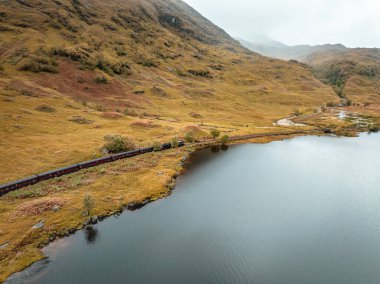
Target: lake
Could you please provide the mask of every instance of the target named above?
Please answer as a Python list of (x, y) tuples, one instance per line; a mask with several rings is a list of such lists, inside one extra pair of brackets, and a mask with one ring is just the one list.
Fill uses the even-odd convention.
[(152, 203), (139, 210), (112, 217), (95, 226), (93, 230), (81, 231), (70, 237), (55, 242), (43, 250), (50, 259), (36, 263), (30, 268), (12, 277), (7, 283), (220, 283), (286, 283), (290, 284), (307, 283), (380, 283), (380, 134), (363, 134), (358, 138), (316, 137), (303, 137), (266, 144), (249, 144), (233, 146), (223, 151), (207, 149), (194, 153), (185, 174), (179, 178), (173, 194), (166, 199)]

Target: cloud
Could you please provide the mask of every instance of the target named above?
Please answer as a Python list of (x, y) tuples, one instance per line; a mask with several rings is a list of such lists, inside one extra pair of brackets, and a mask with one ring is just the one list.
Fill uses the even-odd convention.
[(291, 45), (298, 44), (312, 44), (341, 43), (351, 47), (380, 47), (380, 1), (374, 0), (256, 0), (184, 0), (189, 4), (233, 36), (251, 40), (258, 34), (262, 34)]

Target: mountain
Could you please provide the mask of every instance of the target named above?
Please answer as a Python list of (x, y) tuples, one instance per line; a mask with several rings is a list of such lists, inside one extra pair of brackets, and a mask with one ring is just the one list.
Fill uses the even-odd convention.
[(311, 66), (316, 76), (324, 82), (333, 86), (337, 94), (350, 105), (352, 109), (363, 113), (378, 116), (380, 112), (380, 49), (372, 48), (353, 48), (342, 51), (324, 51), (316, 52), (306, 57), (305, 62)]
[[(157, 139), (167, 140), (176, 135), (181, 136), (181, 129), (194, 124), (222, 125), (233, 134), (244, 125), (270, 125), (279, 118), (288, 116), (298, 108), (313, 108), (335, 99), (333, 91), (316, 79), (308, 69), (298, 63), (269, 59), (247, 50), (225, 32), (180, 0), (56, 0), (52, 1), (32, 0), (2, 0), (0, 4), (0, 66), (1, 112), (4, 117), (1, 123), (1, 135), (9, 137), (0, 146), (0, 151), (4, 164), (0, 171), (1, 182), (92, 157), (98, 150), (105, 135), (115, 133), (131, 136), (140, 144), (147, 144)], [(132, 123), (141, 120), (154, 121), (159, 127), (132, 127)], [(35, 164), (40, 152), (46, 153), (47, 157)], [(27, 141), (34, 141), (33, 152), (26, 146)], [(119, 118), (115, 112), (124, 113)], [(204, 126), (204, 132), (210, 131)]]
[(238, 39), (241, 44), (247, 48), (262, 55), (270, 57), (275, 58), (286, 60), (297, 60), (303, 62), (310, 55), (315, 52), (332, 51), (342, 51), (346, 50), (346, 47), (340, 44), (336, 44), (332, 45), (331, 44), (311, 46), (309, 45), (303, 45), (289, 46), (282, 43), (263, 36), (257, 36), (254, 41), (250, 42), (242, 39)]

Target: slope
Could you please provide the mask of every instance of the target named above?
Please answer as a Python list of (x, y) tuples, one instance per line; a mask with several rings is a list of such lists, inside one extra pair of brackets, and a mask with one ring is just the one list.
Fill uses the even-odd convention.
[[(179, 135), (184, 127), (195, 124), (208, 133), (206, 125), (223, 126), (226, 131), (255, 131), (254, 126), (267, 126), (279, 118), (286, 117), (297, 109), (313, 108), (335, 99), (332, 90), (322, 84), (302, 65), (265, 58), (249, 51), (182, 1), (146, 0), (141, 1), (111, 0), (106, 2), (98, 0), (66, 0), (44, 1), (3, 0), (0, 4), (1, 54), (0, 73), (1, 99), (1, 137), (8, 137), (0, 144), (0, 153), (3, 158), (0, 176), (2, 182), (58, 166), (64, 165), (97, 155), (104, 135), (111, 133), (133, 136), (139, 144), (145, 144)], [(156, 121), (159, 127), (132, 128), (131, 124), (142, 119)], [(71, 121), (76, 115), (95, 122), (91, 124), (78, 124)], [(48, 113), (37, 110), (45, 103), (54, 108), (56, 112)], [(126, 114), (114, 120), (110, 119), (109, 111)], [(241, 126), (252, 125), (248, 130)]]

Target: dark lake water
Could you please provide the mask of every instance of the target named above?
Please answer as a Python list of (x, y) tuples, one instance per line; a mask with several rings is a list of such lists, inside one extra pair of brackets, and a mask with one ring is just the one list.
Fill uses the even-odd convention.
[(261, 145), (250, 144), (230, 147), (228, 151), (212, 152), (209, 148), (194, 155), (185, 175), (179, 178), (176, 189), (171, 197), (151, 204), (134, 212), (126, 212), (118, 217), (112, 217), (97, 225), (93, 231), (82, 231), (68, 238), (56, 242), (45, 249), (45, 253), (50, 256), (49, 260), (37, 263), (8, 282), (45, 283), (253, 283), (277, 284), (332, 283), (337, 284), (380, 283), (380, 135), (363, 134), (359, 138), (303, 137)]

